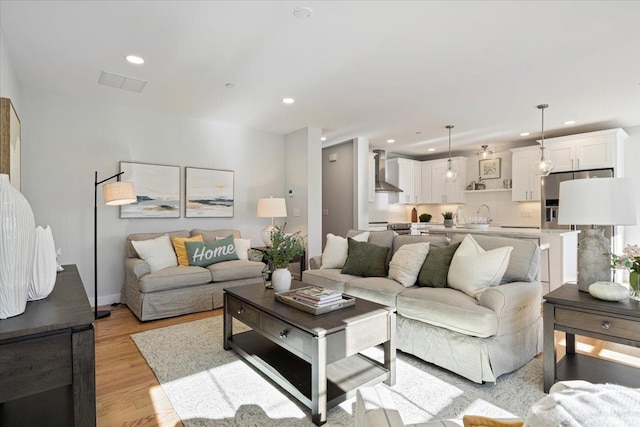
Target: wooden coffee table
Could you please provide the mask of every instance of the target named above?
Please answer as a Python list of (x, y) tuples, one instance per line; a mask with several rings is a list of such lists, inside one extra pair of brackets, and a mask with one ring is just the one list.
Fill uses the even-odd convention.
[[(233, 349), (244, 359), (293, 396), (311, 409), (313, 422), (318, 426), (326, 422), (327, 410), (354, 395), (357, 388), (384, 381), (388, 385), (395, 384), (395, 309), (361, 299), (357, 299), (354, 306), (315, 316), (275, 300), (273, 290), (267, 289), (261, 283), (224, 289), (224, 350)], [(384, 351), (384, 361), (376, 361), (358, 352), (383, 343)], [(253, 328), (252, 330), (234, 335), (232, 331), (232, 317)], [(307, 286), (295, 280), (291, 288)]]
[[(631, 299), (615, 302), (599, 300), (584, 292), (580, 292), (575, 284), (566, 284), (545, 296), (544, 311), (544, 356), (543, 360), (544, 372), (544, 391), (548, 392), (550, 387), (557, 381), (581, 379), (596, 383), (613, 383), (636, 388), (640, 387), (640, 369), (631, 367), (582, 354), (575, 352), (575, 335), (579, 335), (633, 346), (640, 347), (640, 303)], [(566, 356), (557, 362), (554, 338), (555, 329), (566, 333)]]

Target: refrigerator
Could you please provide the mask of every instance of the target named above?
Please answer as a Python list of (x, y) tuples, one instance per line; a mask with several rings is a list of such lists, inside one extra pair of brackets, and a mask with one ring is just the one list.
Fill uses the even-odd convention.
[[(584, 230), (592, 226), (582, 226), (560, 225), (557, 223), (559, 210), (559, 191), (560, 183), (566, 181), (575, 179), (596, 178), (603, 178), (614, 177), (613, 169), (599, 169), (595, 170), (589, 170), (570, 172), (562, 172), (552, 173), (546, 177), (543, 177), (541, 183), (541, 225), (542, 229), (573, 229)], [(613, 238), (614, 226), (603, 226), (605, 236), (613, 242)]]

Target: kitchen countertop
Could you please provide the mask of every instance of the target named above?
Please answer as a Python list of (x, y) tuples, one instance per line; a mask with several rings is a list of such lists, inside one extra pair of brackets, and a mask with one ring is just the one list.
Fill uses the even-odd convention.
[(442, 225), (436, 224), (422, 223), (420, 228), (434, 234), (453, 233), (472, 233), (494, 235), (499, 235), (507, 237), (513, 237), (536, 238), (546, 235), (555, 235), (560, 236), (579, 233), (579, 230), (555, 229), (518, 228), (489, 227), (488, 229), (478, 229), (466, 228), (464, 225), (447, 228)]

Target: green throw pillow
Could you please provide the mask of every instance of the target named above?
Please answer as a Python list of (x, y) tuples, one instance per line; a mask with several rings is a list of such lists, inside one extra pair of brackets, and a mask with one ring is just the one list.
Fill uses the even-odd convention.
[(364, 277), (386, 277), (387, 273), (385, 263), (387, 256), (388, 248), (365, 242), (359, 242), (350, 238), (348, 240), (348, 254), (347, 259), (340, 273)]
[(447, 278), (449, 269), (453, 256), (460, 244), (458, 243), (443, 247), (431, 247), (423, 264), (418, 279), (418, 286), (436, 287), (440, 288), (447, 287)]
[(237, 255), (234, 243), (234, 239), (232, 235), (219, 240), (205, 243), (184, 241), (187, 252), (189, 264), (191, 266), (200, 266), (205, 267), (212, 264), (224, 261), (239, 259)]

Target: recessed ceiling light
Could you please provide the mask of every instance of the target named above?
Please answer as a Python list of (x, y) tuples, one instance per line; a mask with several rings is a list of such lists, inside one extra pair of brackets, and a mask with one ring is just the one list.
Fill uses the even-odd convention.
[(325, 137), (321, 137), (321, 141), (326, 141), (327, 138)]
[(389, 139), (388, 138), (387, 143), (391, 143), (389, 144), (394, 143), (395, 143), (395, 140), (393, 139)]
[(520, 133), (520, 136), (525, 137), (525, 136), (529, 136), (531, 134), (528, 132), (527, 132)]
[(299, 7), (295, 9), (293, 13), (296, 18), (301, 19), (309, 19), (313, 14), (313, 10), (307, 7)]
[(125, 58), (127, 61), (133, 64), (137, 65), (141, 65), (145, 63), (145, 60), (141, 57), (134, 55), (127, 55)]
[(426, 151), (430, 152), (434, 152), (435, 150), (435, 148), (430, 148)]
[(576, 121), (574, 120), (568, 120), (570, 121), (566, 121), (565, 120), (564, 125), (572, 125), (576, 123)]
[(295, 102), (293, 98), (290, 98), (286, 97), (288, 98), (283, 98), (282, 101), (283, 103), (288, 104), (293, 104)]

